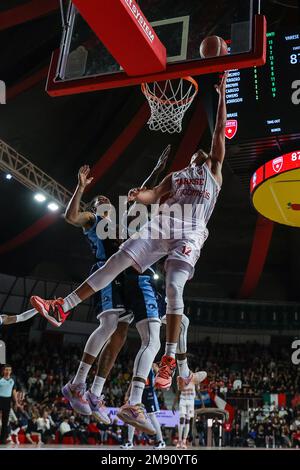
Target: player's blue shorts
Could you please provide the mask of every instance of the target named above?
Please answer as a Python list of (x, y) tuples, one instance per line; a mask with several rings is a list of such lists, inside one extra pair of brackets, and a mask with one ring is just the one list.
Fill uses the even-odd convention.
[(142, 397), (142, 403), (145, 407), (147, 413), (152, 413), (160, 411), (160, 409), (158, 399), (155, 390), (151, 387), (145, 387)]
[(146, 319), (158, 319), (160, 318), (156, 288), (153, 279), (153, 273), (149, 270), (142, 275), (140, 275), (132, 269), (126, 271), (124, 275), (124, 302), (127, 310), (133, 311), (135, 322), (137, 323)]
[[(101, 290), (97, 292), (94, 296), (94, 306), (97, 314), (107, 311), (116, 310), (126, 310), (124, 305), (123, 294), (123, 287), (122, 280), (123, 276), (122, 274), (116, 278), (107, 286)], [(90, 273), (91, 274), (98, 270), (102, 266), (106, 263), (104, 262), (99, 262), (93, 266)]]

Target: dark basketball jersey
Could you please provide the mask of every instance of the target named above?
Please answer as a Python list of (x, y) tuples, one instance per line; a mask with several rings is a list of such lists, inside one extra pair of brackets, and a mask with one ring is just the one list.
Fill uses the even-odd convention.
[(97, 224), (103, 219), (100, 215), (95, 215), (95, 222), (93, 226), (88, 230), (84, 230), (84, 235), (86, 236), (97, 262), (103, 263), (115, 253), (118, 249), (118, 244), (117, 240), (109, 239), (111, 238), (101, 239), (97, 234)]

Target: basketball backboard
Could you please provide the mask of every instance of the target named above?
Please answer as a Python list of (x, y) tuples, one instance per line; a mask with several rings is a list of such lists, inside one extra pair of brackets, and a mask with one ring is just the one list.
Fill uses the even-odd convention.
[[(254, 0), (157, 0), (141, 0), (136, 2), (167, 51), (167, 65), (165, 71), (144, 76), (128, 76), (117, 61), (116, 61), (71, 2), (68, 9), (66, 23), (60, 51), (56, 51), (53, 56), (46, 90), (53, 96), (139, 84), (139, 83), (221, 71), (232, 68), (240, 68), (263, 64), (265, 60), (265, 40), (266, 26), (264, 17), (260, 13), (260, 0)], [(200, 45), (204, 37), (218, 35), (226, 40), (230, 48), (230, 56), (202, 59), (199, 52)], [(115, 26), (112, 17), (111, 34), (118, 35), (118, 30)], [(126, 37), (119, 37), (124, 43), (126, 49)]]

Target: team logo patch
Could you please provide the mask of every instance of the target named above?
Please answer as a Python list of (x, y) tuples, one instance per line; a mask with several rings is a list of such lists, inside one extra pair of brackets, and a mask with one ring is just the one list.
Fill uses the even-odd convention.
[(150, 310), (152, 310), (156, 309), (156, 305), (154, 304), (148, 303), (147, 306)]
[(184, 246), (182, 249), (182, 254), (187, 255), (185, 256), (189, 256), (192, 250), (192, 248), (188, 246)]
[(230, 140), (234, 138), (237, 132), (238, 128), (238, 121), (236, 120), (228, 120), (226, 124), (225, 133), (226, 138)]
[(281, 170), (283, 166), (283, 161), (284, 161), (282, 156), (280, 157), (279, 157), (273, 160), (272, 164), (273, 168), (273, 170), (277, 173), (279, 173)]

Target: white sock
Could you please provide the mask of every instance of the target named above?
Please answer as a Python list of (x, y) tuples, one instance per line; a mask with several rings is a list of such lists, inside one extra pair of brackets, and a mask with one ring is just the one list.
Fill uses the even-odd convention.
[(169, 356), (173, 358), (175, 358), (177, 346), (177, 343), (168, 343), (167, 341), (165, 349), (165, 355)]
[(75, 292), (73, 292), (70, 294), (65, 298), (64, 297), (63, 310), (65, 312), (67, 312), (75, 307), (80, 303), (83, 302)]
[(184, 424), (181, 424), (179, 423), (178, 433), (179, 437), (179, 441), (182, 441), (183, 432), (184, 428)]
[(158, 442), (163, 441), (162, 433), (161, 431), (161, 427), (156, 415), (156, 413), (149, 413), (148, 415), (151, 422), (156, 432), (156, 441)]
[(106, 380), (107, 379), (99, 376), (95, 376), (91, 389), (91, 393), (92, 393), (98, 397), (100, 397), (102, 393), (103, 388)]
[(186, 423), (184, 428), (183, 437), (185, 439), (187, 439), (189, 433), (190, 425), (189, 423)]
[(185, 360), (177, 360), (177, 363), (179, 375), (180, 376), (184, 378), (185, 378), (189, 377), (190, 373), (190, 371), (188, 365), (187, 358), (183, 359)]
[(130, 394), (129, 401), (130, 405), (133, 405), (142, 403), (142, 397), (145, 386), (145, 383), (140, 381), (132, 381), (131, 391)]
[(91, 365), (83, 362), (81, 361), (78, 368), (77, 372), (74, 379), (73, 380), (72, 384), (86, 383), (87, 376), (91, 367)]
[(128, 442), (133, 443), (133, 440), (135, 428), (133, 426), (129, 425), (128, 426)]
[(38, 313), (36, 309), (31, 309), (21, 314), (16, 316), (16, 323), (22, 322), (26, 321), (30, 319)]

